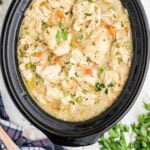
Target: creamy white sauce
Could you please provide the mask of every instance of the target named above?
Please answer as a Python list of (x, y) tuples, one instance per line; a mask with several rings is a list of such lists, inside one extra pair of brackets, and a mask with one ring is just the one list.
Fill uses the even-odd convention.
[(27, 10), (24, 17), (21, 28), (18, 45), (18, 56), (19, 68), (24, 82), (33, 98), (41, 107), (43, 109), (51, 115), (62, 120), (74, 122), (81, 122), (92, 118), (102, 113), (113, 104), (122, 90), (127, 80), (131, 65), (133, 52), (131, 30), (130, 23), (127, 11), (121, 4), (120, 0), (95, 0), (91, 1), (87, 0), (37, 0), (33, 0), (32, 4)]

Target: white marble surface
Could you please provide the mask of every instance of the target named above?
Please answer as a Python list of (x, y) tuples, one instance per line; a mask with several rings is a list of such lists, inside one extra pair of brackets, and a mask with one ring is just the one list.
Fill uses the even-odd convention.
[[(4, 85), (1, 74), (0, 75), (0, 91), (1, 91), (5, 106), (6, 106), (7, 112), (13, 122), (16, 123), (22, 127), (24, 131), (24, 135), (29, 138), (32, 139), (39, 139), (43, 137), (44, 137), (44, 135), (30, 124), (22, 115), (15, 106), (11, 100)], [(150, 104), (150, 91), (149, 93), (150, 85), (150, 67), (143, 87), (141, 93), (138, 98), (132, 109), (129, 112), (122, 120), (121, 122), (124, 123), (129, 124), (137, 121), (137, 117), (139, 114), (144, 112), (143, 106), (143, 102), (149, 102)], [(1, 31), (2, 22), (5, 14), (7, 10), (9, 3), (10, 5), (11, 0), (2, 0), (4, 1), (2, 6), (0, 6), (0, 29)], [(92, 146), (76, 148), (68, 148), (66, 149), (73, 150), (98, 150), (99, 148), (97, 143), (93, 145)], [(150, 0), (142, 0), (142, 3), (144, 7), (148, 17), (150, 24)]]

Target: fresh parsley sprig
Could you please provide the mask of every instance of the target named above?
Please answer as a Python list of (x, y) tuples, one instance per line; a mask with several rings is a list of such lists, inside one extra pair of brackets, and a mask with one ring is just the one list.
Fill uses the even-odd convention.
[(0, 5), (3, 3), (3, 2), (4, 1), (0, 0)]
[[(130, 125), (118, 124), (116, 125), (106, 133), (101, 136), (98, 142), (101, 150), (150, 150), (150, 104), (146, 104), (145, 102), (144, 107), (148, 112), (145, 114), (141, 114), (138, 118), (138, 123), (135, 123)], [(131, 141), (127, 142), (126, 138), (125, 134), (134, 135), (134, 139), (133, 140), (131, 136)]]
[(61, 27), (59, 28), (61, 29), (57, 30), (56, 39), (57, 43), (60, 44), (62, 40), (66, 41), (68, 37), (68, 33), (65, 28), (66, 27)]

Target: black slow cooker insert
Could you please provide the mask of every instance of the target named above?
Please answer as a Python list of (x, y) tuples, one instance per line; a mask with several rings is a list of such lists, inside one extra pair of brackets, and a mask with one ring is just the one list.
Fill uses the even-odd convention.
[(109, 129), (119, 121), (129, 110), (135, 101), (140, 91), (144, 81), (146, 73), (148, 69), (149, 59), (149, 30), (147, 21), (145, 13), (140, 1), (138, 0), (121, 0), (123, 4), (127, 9), (129, 13), (132, 28), (133, 36), (134, 55), (132, 65), (128, 79), (126, 84), (122, 92), (113, 106), (106, 111), (102, 114), (97, 117), (87, 121), (80, 123), (75, 123), (65, 122), (57, 119), (49, 115), (45, 112), (33, 101), (26, 88), (23, 82), (18, 69), (17, 54), (17, 45), (19, 33), (20, 28), (24, 13), (29, 6), (32, 0), (13, 0), (11, 4), (5, 19), (3, 27), (1, 36), (0, 53), (1, 69), (6, 86), (9, 93), (13, 101), (19, 109), (25, 116), (29, 120), (38, 128), (46, 134), (51, 140), (57, 144), (61, 145), (72, 146), (83, 146), (92, 144), (96, 142), (100, 135)]

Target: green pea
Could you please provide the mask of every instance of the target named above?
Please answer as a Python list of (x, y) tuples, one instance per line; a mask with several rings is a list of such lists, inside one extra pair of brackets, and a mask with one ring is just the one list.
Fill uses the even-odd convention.
[(82, 101), (82, 97), (81, 96), (76, 98), (76, 102), (80, 103)]

